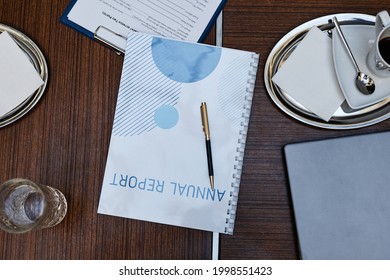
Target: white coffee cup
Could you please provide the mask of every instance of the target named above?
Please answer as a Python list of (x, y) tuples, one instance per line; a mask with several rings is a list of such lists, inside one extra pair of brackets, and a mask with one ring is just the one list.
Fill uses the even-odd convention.
[(381, 77), (390, 77), (390, 17), (387, 11), (381, 11), (376, 15), (375, 28), (375, 39), (367, 56), (367, 64), (370, 70), (375, 74)]

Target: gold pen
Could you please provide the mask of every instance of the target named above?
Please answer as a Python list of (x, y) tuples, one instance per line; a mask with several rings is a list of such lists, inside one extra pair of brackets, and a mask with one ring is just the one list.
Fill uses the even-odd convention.
[(211, 144), (210, 131), (208, 119), (207, 108), (206, 102), (202, 102), (200, 107), (203, 129), (205, 135), (207, 156), (208, 168), (209, 175), (211, 188), (213, 191), (214, 187), (214, 180), (213, 165), (212, 161)]

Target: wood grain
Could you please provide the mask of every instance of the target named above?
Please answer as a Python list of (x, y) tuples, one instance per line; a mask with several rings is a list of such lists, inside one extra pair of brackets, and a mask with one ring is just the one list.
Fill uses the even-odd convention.
[[(46, 57), (49, 67), (49, 82), (43, 97), (31, 112), (13, 124), (0, 129), (0, 182), (15, 177), (25, 177), (60, 189), (68, 199), (69, 211), (64, 221), (54, 228), (18, 235), (0, 232), (0, 259), (211, 259), (212, 235), (206, 232), (96, 214), (108, 149), (123, 58), (105, 47), (59, 22), (70, 0), (16, 0), (10, 1), (0, 0), (0, 22), (20, 30), (36, 42)], [(350, 131), (337, 131), (314, 128), (295, 121), (280, 111), (267, 95), (263, 79), (264, 64), (268, 54), (279, 39), (286, 33), (303, 22), (326, 14), (352, 12), (374, 14), (389, 7), (384, 1), (374, 0), (368, 6), (366, 1), (338, 2), (321, 0), (277, 1), (230, 0), (224, 9), (223, 46), (259, 52), (261, 57), (257, 79), (240, 192), (234, 236), (221, 235), (220, 254), (221, 259), (299, 259), (295, 226), (283, 155), (283, 146), (288, 143), (369, 132), (388, 130), (390, 126), (389, 120), (367, 128)], [(212, 32), (205, 43), (214, 43), (214, 36)]]

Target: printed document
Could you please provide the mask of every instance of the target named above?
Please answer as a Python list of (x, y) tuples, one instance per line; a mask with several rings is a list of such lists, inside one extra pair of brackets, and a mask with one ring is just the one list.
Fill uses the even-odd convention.
[[(78, 0), (68, 14), (68, 19), (89, 31), (93, 33), (100, 27), (107, 29), (127, 39), (128, 31), (136, 31), (175, 39), (195, 42), (199, 41), (207, 29), (214, 16), (219, 10), (224, 0), (130, 0)], [(121, 48), (124, 49), (126, 43), (124, 39)]]

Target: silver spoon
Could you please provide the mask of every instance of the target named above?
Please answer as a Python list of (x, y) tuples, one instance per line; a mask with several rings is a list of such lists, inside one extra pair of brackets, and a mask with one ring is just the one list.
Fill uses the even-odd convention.
[(360, 68), (359, 68), (346, 40), (340, 27), (338, 21), (336, 17), (333, 17), (333, 21), (335, 25), (337, 31), (340, 36), (345, 47), (355, 67), (357, 72), (357, 76), (355, 82), (355, 83), (358, 88), (362, 93), (367, 95), (372, 94), (375, 90), (375, 84), (372, 78), (366, 74), (360, 71)]

